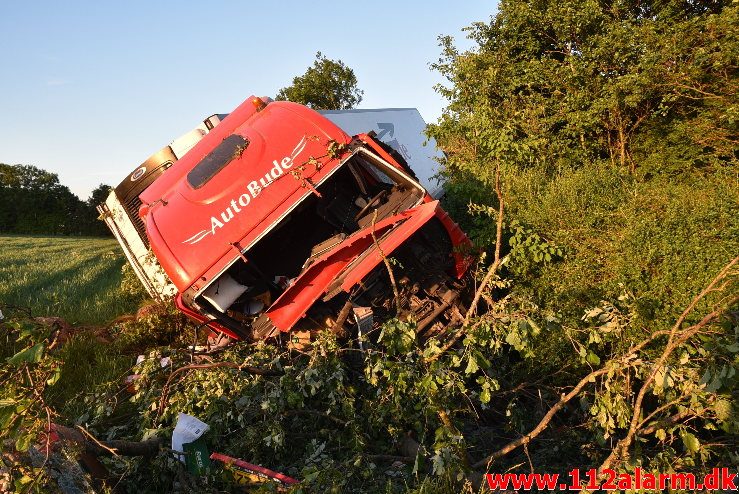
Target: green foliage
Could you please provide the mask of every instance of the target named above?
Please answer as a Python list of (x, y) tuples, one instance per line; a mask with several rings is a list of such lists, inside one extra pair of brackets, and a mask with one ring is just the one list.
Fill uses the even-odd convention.
[(96, 206), (105, 199), (109, 187), (102, 184), (95, 190), (87, 202), (83, 202), (66, 187), (59, 183), (57, 175), (29, 165), (9, 165), (0, 163), (0, 233), (106, 236), (111, 235), (103, 222), (97, 220)]
[[(4, 429), (20, 450), (35, 442), (45, 423), (46, 410), (62, 423), (83, 425), (98, 438), (140, 440), (157, 436), (167, 443), (179, 412), (195, 415), (212, 427), (205, 437), (210, 449), (270, 467), (302, 480), (295, 492), (466, 492), (467, 451), (489, 451), (491, 441), (501, 445), (511, 433), (524, 434), (539, 420), (541, 404), (558, 399), (557, 384), (570, 374), (552, 380), (545, 373), (549, 339), (564, 333), (574, 347), (570, 352), (570, 372), (592, 365), (609, 365), (610, 370), (559, 423), (555, 438), (566, 457), (531, 448), (532, 459), (556, 470), (596, 460), (608, 447), (608, 438), (620, 434), (631, 416), (631, 387), (648, 372), (649, 350), (616, 366), (608, 361), (622, 354), (622, 340), (636, 319), (633, 295), (625, 293), (616, 304), (604, 303), (587, 311), (579, 328), (565, 328), (556, 317), (543, 315), (539, 307), (510, 296), (499, 301), (467, 331), (459, 346), (440, 354), (440, 341), (418, 344), (413, 323), (393, 320), (384, 325), (377, 342), (365, 340), (363, 352), (351, 341), (342, 346), (331, 333), (322, 334), (307, 352), (293, 353), (270, 344), (235, 344), (217, 355), (217, 361), (283, 371), (282, 376), (262, 376), (232, 368), (217, 367), (184, 373), (168, 384), (171, 370), (191, 363), (190, 338), (195, 329), (170, 307), (156, 306), (141, 310), (138, 318), (120, 322), (110, 329), (116, 340), (103, 345), (88, 333), (78, 334), (57, 350), (48, 351), (53, 337), (49, 330), (20, 316), (1, 326), (6, 343), (0, 401), (3, 420), (23, 424)], [(678, 469), (717, 461), (725, 455), (700, 430), (734, 434), (739, 428), (739, 411), (731, 398), (736, 389), (739, 322), (728, 320), (713, 329), (709, 345), (687, 341), (676, 354), (676, 361), (661, 371), (650, 392), (656, 402), (648, 409), (671, 403), (664, 412), (646, 419), (654, 431), (643, 439), (641, 465), (662, 469), (661, 462)], [(166, 492), (186, 474), (165, 449), (152, 461), (119, 457), (105, 460), (113, 475), (122, 475), (122, 483), (139, 492)], [(392, 466), (382, 456), (395, 453), (395, 443), (407, 435), (420, 442), (419, 455), (404, 467)], [(233, 488), (216, 466), (205, 478), (187, 480), (195, 491), (206, 492)], [(665, 417), (689, 409), (692, 419), (689, 424), (665, 422)], [(30, 371), (35, 387), (15, 374)], [(579, 452), (570, 446), (579, 442), (593, 445)], [(122, 379), (136, 375), (129, 393)], [(17, 465), (17, 476), (35, 473)], [(503, 469), (519, 460), (513, 458), (495, 467)], [(140, 364), (132, 364), (139, 353), (145, 357)], [(539, 393), (519, 392), (533, 386)], [(170, 360), (163, 368), (162, 356)]]
[(60, 363), (57, 383), (46, 391), (47, 403), (64, 417), (68, 417), (73, 423), (84, 424), (98, 416), (104, 417), (106, 408), (110, 409), (112, 401), (97, 399), (101, 395), (108, 392), (112, 395), (121, 390), (121, 380), (130, 373), (133, 353), (117, 342), (112, 346), (90, 332), (80, 331), (69, 338), (54, 354)]
[(195, 336), (195, 330), (188, 318), (171, 303), (149, 301), (138, 310), (136, 317), (124, 317), (113, 323), (110, 329), (111, 334), (118, 346), (126, 351), (142, 351), (153, 346), (183, 346), (204, 343), (204, 336), (199, 333), (196, 341)]
[[(460, 53), (448, 37), (441, 38), (442, 56), (435, 67), (450, 83), (437, 88), (449, 103), (441, 119), (428, 130), (446, 152), (443, 173), (448, 180), (446, 204), (484, 252), (481, 265), (488, 264), (495, 242), (498, 198), (494, 189), (497, 169), (500, 173), (505, 210), (501, 270), (486, 294), (487, 309), (472, 325), (485, 334), (496, 353), (494, 378), (503, 390), (531, 382), (545, 396), (550, 389), (569, 389), (592, 370), (608, 371), (582, 390), (579, 409), (564, 413), (559, 426), (578, 423), (586, 427), (567, 435), (570, 464), (598, 464), (616, 442), (624, 438), (634, 413), (643, 417), (628, 459), (632, 465), (663, 469), (702, 468), (736, 458), (736, 451), (715, 444), (732, 444), (736, 425), (736, 369), (737, 327), (735, 302), (720, 322), (675, 346), (661, 367), (657, 363), (668, 339), (656, 338), (628, 359), (628, 350), (656, 332), (668, 332), (688, 304), (739, 250), (739, 178), (736, 173), (739, 132), (736, 116), (739, 68), (738, 8), (735, 2), (602, 3), (578, 0), (567, 2), (501, 2), (498, 13), (487, 23), (476, 23), (467, 30), (476, 47)], [(686, 317), (685, 328), (739, 292), (734, 273), (720, 291), (701, 300)], [(504, 412), (521, 434), (532, 428), (526, 395), (517, 391)], [(655, 376), (641, 410), (634, 410), (636, 394), (653, 371)]]
[[(101, 344), (90, 333), (79, 333), (57, 350), (48, 350), (53, 337), (49, 330), (22, 317), (10, 317), (10, 323), (0, 325), (9, 344), (2, 367), (2, 417), (12, 425), (4, 430), (4, 437), (13, 439), (19, 451), (38, 442), (39, 433), (45, 428), (47, 410), (57, 423), (80, 424), (101, 439), (140, 440), (158, 435), (167, 443), (179, 412), (193, 414), (212, 426), (206, 437), (210, 449), (249, 460), (302, 479), (298, 492), (448, 492), (462, 489), (465, 439), (453, 423), (475, 418), (477, 407), (486, 407), (499, 387), (490, 358), (490, 339), (482, 333), (466, 338), (463, 347), (431, 363), (426, 359), (439, 351), (438, 341), (422, 347), (416, 343), (414, 325), (392, 320), (383, 329), (382, 338), (362, 353), (352, 344), (342, 347), (331, 333), (322, 334), (307, 353), (293, 354), (270, 344), (236, 344), (218, 355), (218, 361), (284, 371), (281, 377), (258, 376), (230, 368), (203, 369), (184, 374), (169, 385), (165, 408), (158, 414), (164, 387), (172, 369), (191, 363), (184, 336), (193, 330), (168, 308), (156, 307), (143, 311), (139, 318), (119, 323), (111, 329), (116, 339), (111, 344)], [(115, 457), (105, 461), (113, 475), (123, 475), (122, 482), (138, 492), (170, 491), (180, 468), (170, 453), (164, 451), (152, 461)], [(409, 433), (421, 442), (419, 456), (406, 466), (393, 466), (381, 456), (394, 454), (396, 441)], [(216, 468), (206, 479), (189, 479), (196, 491), (231, 488)], [(131, 395), (122, 381), (127, 375), (136, 375)], [(18, 479), (30, 472), (20, 462), (13, 471)], [(35, 387), (15, 374), (30, 371)], [(182, 336), (166, 343), (156, 332)], [(139, 351), (146, 357), (140, 364), (132, 365)], [(171, 362), (163, 369), (159, 360), (167, 356)], [(47, 480), (41, 477), (35, 481), (42, 488)], [(439, 419), (450, 415), (452, 423)]]
[[(739, 9), (729, 2), (699, 2), (689, 6), (681, 2), (604, 4), (587, 0), (564, 2), (501, 2), (498, 14), (488, 23), (475, 23), (469, 30), (469, 37), (478, 44), (475, 50), (459, 54), (448, 37), (442, 39), (443, 56), (434, 67), (452, 84), (438, 89), (451, 102), (440, 121), (430, 132), (448, 153), (449, 163), (457, 169), (488, 167), (493, 159), (522, 168), (534, 167), (551, 172), (602, 159), (634, 173), (643, 166), (645, 173), (687, 168), (720, 167), (734, 162), (739, 123), (736, 118), (738, 52), (736, 27)], [(671, 161), (665, 164), (663, 149), (667, 147)], [(484, 181), (487, 175), (477, 168), (473, 170)]]
[(293, 78), (292, 85), (281, 89), (276, 96), (276, 100), (287, 100), (303, 104), (317, 110), (338, 110), (351, 109), (357, 106), (362, 100), (363, 91), (357, 88), (357, 80), (353, 70), (342, 62), (329, 59), (318, 52), (312, 67), (309, 67), (303, 75)]
[[(433, 352), (433, 347), (422, 348), (415, 344), (414, 325), (392, 320), (384, 327), (382, 339), (363, 355), (356, 348), (340, 346), (331, 333), (322, 334), (308, 353), (296, 355), (263, 343), (257, 345), (237, 344), (221, 354), (218, 361), (282, 370), (284, 375), (277, 377), (256, 376), (230, 368), (216, 368), (191, 372), (171, 386), (163, 414), (158, 414), (162, 388), (168, 373), (160, 370), (159, 359), (163, 354), (161, 349), (149, 352), (146, 359), (132, 370), (140, 376), (135, 382), (136, 390), (129, 400), (139, 409), (138, 431), (120, 430), (124, 434), (140, 437), (153, 434), (168, 437), (180, 412), (192, 414), (209, 424), (208, 443), (213, 450), (262, 464), (302, 480), (295, 492), (416, 492), (408, 488), (427, 489), (446, 484), (445, 492), (461, 485), (456, 476), (461, 471), (459, 454), (460, 438), (458, 431), (446, 428), (439, 420), (439, 411), (455, 410), (469, 385), (475, 394), (496, 389), (490, 380), (475, 378), (481, 372), (469, 366), (454, 370), (440, 363), (428, 367), (423, 357)], [(170, 473), (157, 477), (145, 466), (135, 462), (118, 465), (122, 469), (134, 469), (131, 479), (140, 491), (157, 491), (170, 489), (173, 473), (164, 453), (155, 463)], [(421, 438), (425, 444), (414, 465), (389, 470), (385, 460), (374, 460), (373, 455), (393, 455), (394, 443), (407, 432)], [(188, 355), (173, 349), (168, 354), (175, 367), (186, 364)], [(216, 487), (225, 481), (221, 476), (215, 476)], [(469, 409), (454, 411), (460, 414), (471, 413)]]
[(86, 201), (87, 205), (94, 210), (99, 205), (105, 202), (112, 189), (113, 188), (106, 184), (99, 184), (91, 193), (89, 198)]
[[(42, 394), (44, 389), (53, 387), (57, 384), (61, 370), (59, 360), (48, 354), (52, 333), (50, 328), (26, 319), (21, 319), (0, 323), (0, 336), (5, 344), (3, 354), (7, 354), (0, 368), (0, 442), (14, 444), (15, 451), (25, 452), (39, 440), (38, 435), (50, 418), (52, 411), (46, 403)], [(39, 482), (43, 475), (43, 470), (29, 466), (25, 468), (19, 464), (14, 466), (16, 487), (28, 490)]]
[[(119, 323), (113, 328), (116, 338), (112, 344), (105, 338), (106, 334), (78, 328), (74, 330), (58, 324), (29, 318), (28, 313), (10, 306), (1, 306), (6, 320), (0, 321), (0, 337), (4, 341), (0, 360), (0, 440), (8, 444), (11, 440), (16, 451), (23, 452), (32, 449), (36, 455), (45, 448), (48, 425), (50, 421), (70, 426), (99, 427), (105, 432), (100, 436), (103, 440), (139, 432), (140, 424), (130, 422), (130, 416), (139, 412), (124, 394), (127, 388), (123, 379), (135, 372), (133, 364), (137, 354), (144, 346), (163, 345), (164, 334), (177, 334), (170, 339), (186, 354), (182, 337), (188, 334), (181, 314), (176, 314), (173, 308), (157, 306), (144, 311), (138, 318)], [(46, 469), (20, 455), (9, 467), (16, 482), (22, 482), (24, 490), (35, 489), (45, 492), (49, 481)], [(164, 346), (159, 346), (158, 352), (168, 352)]]
[[(445, 172), (449, 180), (447, 203), (481, 247), (494, 244), (494, 215), (479, 213), (486, 208), (497, 211), (497, 201), (492, 187), (496, 162), (501, 168), (507, 212), (504, 240), (505, 269), (516, 278), (512, 294), (563, 318), (566, 325), (575, 326), (583, 310), (604, 300), (615, 300), (626, 286), (635, 294), (638, 317), (634, 334), (640, 334), (644, 326), (666, 328), (707, 281), (739, 248), (739, 179), (727, 167), (737, 162), (721, 138), (736, 139), (731, 122), (715, 131), (710, 144), (682, 135), (679, 149), (660, 136), (703, 125), (695, 120), (715, 102), (724, 102), (722, 111), (733, 112), (737, 79), (736, 5), (698, 4), (690, 8), (678, 3), (633, 6), (626, 4), (607, 6), (586, 1), (571, 3), (504, 3), (489, 24), (477, 23), (469, 31), (478, 48), (460, 54), (447, 38), (442, 40), (444, 55), (436, 67), (453, 85), (439, 90), (450, 100), (447, 110), (430, 132), (446, 151)], [(712, 87), (717, 98), (687, 97), (684, 92), (699, 87)], [(614, 121), (628, 127), (620, 143)], [(733, 119), (713, 116), (709, 118), (714, 126)], [(569, 346), (563, 338), (559, 348), (553, 355), (560, 355)], [(620, 161), (621, 143), (625, 144), (624, 167)], [(554, 358), (553, 368), (564, 364), (562, 359)], [(692, 35), (700, 28), (711, 35)], [(467, 211), (470, 198), (476, 206)]]

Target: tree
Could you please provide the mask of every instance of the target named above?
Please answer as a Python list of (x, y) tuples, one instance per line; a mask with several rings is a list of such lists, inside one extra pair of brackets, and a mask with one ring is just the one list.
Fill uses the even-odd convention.
[(363, 91), (357, 87), (357, 79), (353, 70), (340, 61), (328, 59), (318, 51), (313, 66), (308, 68), (304, 74), (293, 78), (292, 85), (280, 89), (276, 97), (277, 100), (287, 100), (303, 104), (317, 110), (341, 110), (355, 108), (362, 100)]
[(489, 23), (475, 23), (469, 36), (478, 43), (478, 49), (459, 54), (448, 37), (441, 39), (445, 54), (435, 68), (452, 83), (452, 87), (439, 89), (451, 102), (440, 125), (433, 131), (437, 140), (454, 142), (461, 129), (486, 149), (492, 149), (523, 166), (544, 165), (556, 170), (562, 164), (603, 158), (635, 174), (637, 164), (661, 166), (665, 159), (665, 143), (669, 142), (676, 166), (705, 166), (707, 161), (720, 164), (732, 161), (739, 138), (737, 77), (736, 32), (739, 10), (728, 1), (606, 2), (576, 0), (565, 2), (501, 2), (499, 14)]
[(112, 187), (106, 184), (101, 183), (91, 192), (90, 196), (86, 201), (88, 205), (94, 209), (97, 206), (103, 203), (107, 198), (109, 194), (112, 189)]
[(88, 202), (83, 202), (65, 186), (60, 183), (58, 175), (30, 165), (9, 165), (0, 163), (0, 232), (7, 233), (45, 234), (56, 235), (104, 235), (109, 234), (103, 223), (97, 220), (96, 201), (104, 192), (104, 185), (97, 188)]
[[(478, 245), (487, 249), (488, 274), (479, 286), (493, 288), (482, 299), (488, 308), (471, 321), (474, 328), (488, 327), (504, 341), (488, 376), (513, 388), (541, 381), (548, 412), (531, 412), (537, 405), (521, 393), (506, 405), (511, 427), (520, 437), (472, 466), (480, 467), (501, 459), (543, 432), (554, 415), (568, 433), (556, 435), (559, 452), (570, 451), (570, 462), (615, 467), (638, 464), (644, 469), (720, 464), (731, 452), (717, 445), (734, 443), (739, 420), (737, 379), (736, 313), (739, 309), (737, 259), (729, 259), (739, 251), (739, 209), (736, 167), (739, 162), (739, 36), (739, 6), (729, 0), (683, 1), (501, 0), (497, 14), (487, 22), (476, 23), (467, 30), (476, 47), (465, 52), (456, 49), (450, 37), (441, 38), (442, 56), (435, 67), (449, 82), (437, 89), (450, 103), (429, 133), (445, 152), (446, 204)], [(491, 256), (496, 236), (505, 242), (500, 256)], [(538, 454), (533, 450), (509, 461), (530, 462)], [(578, 397), (584, 414), (563, 406)], [(505, 199), (505, 217), (500, 231), (501, 198)], [(528, 323), (507, 324), (525, 313)], [(561, 438), (577, 438), (577, 429), (589, 432), (571, 442)], [(519, 426), (534, 415), (537, 421)]]

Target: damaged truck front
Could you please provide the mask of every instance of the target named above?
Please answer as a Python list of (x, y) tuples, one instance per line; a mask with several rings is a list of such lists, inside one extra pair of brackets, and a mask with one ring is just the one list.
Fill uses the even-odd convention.
[(312, 332), (327, 328), (345, 335), (367, 334), (394, 315), (415, 320), (421, 337), (428, 338), (461, 321), (459, 303), (469, 262), (464, 253), (470, 241), (440, 206), (417, 181), (404, 159), (369, 133), (351, 137), (321, 115), (301, 105), (251, 97), (227, 116), (214, 116), (146, 161), (122, 182), (99, 209), (150, 294), (161, 299), (173, 295), (177, 306), (191, 318), (231, 337), (250, 341), (276, 337), (308, 338)]

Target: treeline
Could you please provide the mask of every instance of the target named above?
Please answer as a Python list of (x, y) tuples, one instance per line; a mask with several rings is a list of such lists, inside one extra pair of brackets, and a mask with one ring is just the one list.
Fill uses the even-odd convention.
[(0, 163), (0, 233), (59, 235), (104, 236), (110, 234), (103, 222), (98, 220), (98, 215), (95, 206), (104, 200), (110, 188), (102, 184), (95, 189), (87, 200), (83, 201), (70, 191), (68, 187), (61, 184), (57, 175), (30, 165), (10, 165)]
[[(460, 52), (449, 38), (442, 38), (442, 55), (435, 67), (449, 82), (438, 90), (449, 100), (443, 116), (429, 131), (446, 153), (447, 205), (488, 256), (480, 276), (494, 289), (487, 294), (487, 311), (479, 315), (471, 340), (488, 341), (491, 349), (475, 362), (501, 392), (489, 401), (495, 414), (484, 426), (505, 426), (512, 436), (530, 439), (540, 433), (558, 447), (556, 456), (546, 444), (508, 449), (502, 441), (485, 461), (496, 459), (496, 472), (514, 465), (544, 471), (583, 465), (652, 470), (709, 469), (713, 466), (735, 464), (739, 421), (739, 277), (735, 267), (722, 270), (739, 252), (739, 3), (728, 0), (501, 1), (496, 16), (468, 28), (475, 48)], [(563, 410), (540, 424), (546, 410)], [(556, 434), (542, 432), (555, 424)]]

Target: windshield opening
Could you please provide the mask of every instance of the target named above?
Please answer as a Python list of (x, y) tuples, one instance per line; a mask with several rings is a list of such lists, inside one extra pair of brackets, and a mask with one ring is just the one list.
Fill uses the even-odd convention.
[(249, 144), (249, 141), (241, 135), (234, 134), (225, 139), (204, 158), (188, 173), (187, 178), (188, 183), (195, 189), (202, 187), (231, 161), (240, 157)]

